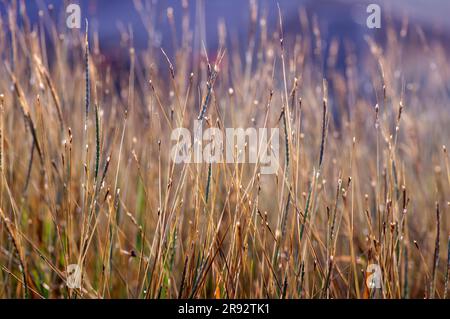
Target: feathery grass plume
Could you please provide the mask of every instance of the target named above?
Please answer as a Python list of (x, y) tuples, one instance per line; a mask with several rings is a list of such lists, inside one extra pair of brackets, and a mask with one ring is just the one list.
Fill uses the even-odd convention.
[(89, 63), (89, 30), (88, 21), (86, 18), (85, 24), (86, 22), (85, 33), (85, 52), (84, 56), (85, 74), (85, 123), (84, 130), (87, 131), (88, 121), (88, 117), (90, 105), (90, 84)]
[[(101, 150), (100, 149), (101, 145), (100, 138), (100, 116), (99, 111), (98, 96), (97, 87), (95, 87), (95, 109), (94, 107), (95, 113), (95, 143), (96, 147), (95, 162), (94, 179), (95, 183), (99, 183), (98, 182), (98, 175), (99, 171), (100, 159), (100, 154)], [(96, 188), (100, 185), (97, 184)]]
[(282, 109), (283, 122), (284, 126), (286, 151), (285, 157), (286, 165), (285, 167), (286, 175), (287, 177), (289, 173), (289, 135), (291, 131), (290, 127), (291, 123), (290, 120), (291, 120), (289, 107), (287, 106), (289, 100), (287, 90), (287, 81), (286, 72), (285, 57), (284, 38), (282, 17), (281, 10), (279, 3), (277, 3), (278, 10), (279, 30), (279, 38), (281, 51), (282, 69), (283, 73), (284, 93), (284, 99), (286, 106), (283, 106)]
[(289, 172), (289, 157), (290, 159), (289, 150), (289, 135), (288, 131), (285, 107), (284, 108), (283, 106), (281, 115), (283, 119), (283, 123), (285, 139), (285, 173), (288, 178)]
[(60, 100), (56, 91), (56, 89), (47, 70), (42, 64), (40, 60), (37, 55), (34, 55), (34, 60), (37, 66), (38, 71), (40, 74), (45, 80), (49, 89), (50, 89), (51, 95), (54, 102), (55, 107), (57, 111), (58, 121), (59, 119), (61, 131), (65, 130), (64, 129), (64, 121), (62, 113)]
[(220, 69), (220, 65), (225, 55), (225, 50), (221, 51), (219, 49), (218, 57), (216, 61), (212, 67), (208, 61), (208, 79), (206, 83), (207, 90), (204, 98), (203, 101), (200, 113), (197, 118), (199, 120), (203, 122), (206, 112), (208, 108), (213, 91), (213, 88)]
[[(88, 198), (88, 175), (89, 171), (88, 166), (88, 155), (89, 151), (88, 134), (88, 125), (89, 117), (88, 119), (90, 104), (90, 86), (89, 63), (89, 30), (88, 21), (86, 18), (85, 23), (85, 39), (84, 43), (85, 47), (84, 54), (84, 78), (85, 86), (84, 103), (85, 101), (84, 110), (84, 118), (83, 141), (82, 147), (83, 151), (83, 177), (82, 181), (81, 204), (81, 208), (82, 214), (85, 219), (82, 225), (82, 232), (85, 237), (84, 233), (86, 230), (86, 222), (90, 220), (90, 216), (85, 216), (85, 212)], [(78, 262), (80, 266), (80, 259)]]
[(208, 203), (209, 195), (210, 191), (211, 179), (212, 169), (212, 165), (213, 164), (209, 163), (208, 168), (207, 182), (206, 187), (205, 202)]
[(100, 124), (98, 106), (96, 103), (95, 111), (96, 129), (96, 154), (95, 167), (95, 171), (94, 178), (95, 176), (95, 181), (97, 181), (98, 175), (99, 166), (100, 156)]
[(448, 239), (447, 258), (447, 263), (445, 279), (444, 295), (443, 299), (447, 299), (448, 293), (449, 284), (450, 266), (450, 235)]
[(319, 163), (319, 172), (321, 170), (325, 149), (326, 139), (328, 124), (328, 106), (327, 108), (328, 102), (328, 87), (326, 79), (323, 79), (323, 102), (322, 121), (321, 142), (320, 146)]
[[(102, 181), (99, 182), (98, 178), (100, 161), (101, 144), (100, 141), (100, 124), (99, 107), (97, 99), (98, 99), (97, 94), (97, 89), (95, 89), (95, 100), (96, 98), (95, 107), (95, 143), (96, 147), (95, 156), (94, 182), (95, 187), (94, 196), (95, 215), (98, 216), (99, 206), (98, 197)], [(106, 165), (110, 164), (108, 158)]]
[(434, 299), (436, 287), (436, 283), (437, 273), (439, 262), (440, 237), (440, 214), (439, 203), (436, 203), (436, 235), (435, 246), (433, 262), (432, 275), (430, 289), (430, 299)]

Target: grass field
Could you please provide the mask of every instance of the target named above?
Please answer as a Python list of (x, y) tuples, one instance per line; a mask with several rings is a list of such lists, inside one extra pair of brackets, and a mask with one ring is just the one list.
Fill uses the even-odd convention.
[[(172, 28), (173, 52), (151, 46), (144, 50), (134, 50), (133, 31), (123, 27), (117, 49), (127, 53), (125, 63), (113, 64), (101, 50), (99, 36), (91, 26), (72, 30), (44, 11), (37, 23), (31, 23), (23, 8), (24, 2), (11, 2), (0, 21), (0, 298), (448, 298), (450, 239), (450, 175), (449, 156), (445, 144), (450, 142), (450, 69), (448, 45), (405, 20), (402, 26), (383, 25), (384, 43), (368, 35), (365, 40), (367, 54), (362, 57), (354, 53), (352, 39), (324, 41), (316, 18), (300, 10), (296, 34), (284, 33), (282, 7), (278, 26), (270, 29), (256, 2), (251, 2), (248, 40), (243, 47), (234, 42), (223, 23), (207, 27), (218, 31), (219, 47), (201, 50), (201, 55), (193, 54), (194, 40), (188, 12), (166, 11), (170, 25), (183, 20), (181, 33)], [(280, 128), (280, 151), (275, 174), (260, 174), (261, 164), (199, 163), (175, 164), (170, 157), (172, 130), (181, 126), (192, 130), (193, 122), (201, 117), (203, 128), (215, 127), (222, 131), (229, 127)], [(151, 41), (155, 31), (150, 12), (136, 2)], [(70, 265), (76, 265), (82, 274), (80, 287), (67, 287)], [(366, 283), (379, 269), (380, 289), (370, 289)], [(249, 143), (236, 152), (248, 152)], [(344, 56), (344, 67), (338, 64)]]

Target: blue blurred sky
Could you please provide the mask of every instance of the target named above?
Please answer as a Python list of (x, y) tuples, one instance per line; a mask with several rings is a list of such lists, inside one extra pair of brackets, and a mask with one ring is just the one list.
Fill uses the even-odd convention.
[[(257, 0), (260, 13), (267, 12), (269, 30), (276, 30), (278, 17), (277, 2), (279, 2), (283, 15), (285, 34), (294, 36), (300, 32), (299, 8), (303, 7), (307, 12), (309, 17), (316, 15), (321, 28), (321, 34), (326, 44), (334, 37), (351, 40), (355, 45), (357, 51), (361, 48), (366, 48), (364, 35), (368, 33), (376, 37), (382, 37), (385, 30), (368, 29), (365, 25), (368, 14), (365, 9), (369, 3), (376, 3), (381, 6), (383, 23), (388, 18), (399, 26), (405, 14), (409, 17), (410, 23), (420, 25), (426, 32), (438, 36), (443, 43), (450, 39), (450, 0), (395, 0), (389, 1), (357, 0)], [(129, 26), (133, 29), (135, 47), (139, 50), (151, 44), (133, 0), (25, 0), (28, 12), (33, 21), (37, 22), (39, 9), (44, 10), (48, 15), (47, 6), (52, 3), (55, 12), (62, 12), (69, 3), (80, 3), (83, 22), (87, 17), (92, 28), (99, 31), (100, 43), (103, 53), (108, 54), (119, 48), (120, 34), (118, 25)], [(228, 39), (233, 38), (238, 39), (242, 49), (247, 44), (249, 25), (249, 0), (188, 0), (190, 16), (190, 28), (196, 31), (202, 19), (199, 8), (203, 8), (205, 13), (205, 37), (195, 31), (196, 43), (194, 50), (201, 50), (199, 37), (206, 43), (208, 50), (214, 52), (218, 45), (218, 23), (221, 18), (227, 27)], [(167, 8), (172, 6), (178, 31), (178, 40), (180, 40), (181, 17), (183, 10), (181, 0), (140, 0), (151, 6), (150, 12), (161, 42), (152, 43), (157, 47), (162, 47), (171, 55), (173, 43), (167, 16)], [(0, 11), (4, 14), (5, 8), (11, 1), (0, 1)]]
[[(362, 32), (367, 32), (364, 25), (367, 14), (365, 10), (368, 3), (378, 3), (382, 8), (383, 19), (387, 16), (400, 21), (405, 13), (409, 16), (411, 22), (417, 23), (426, 29), (435, 28), (445, 33), (450, 32), (450, 0), (403, 0), (385, 1), (363, 0), (279, 0), (285, 22), (286, 33), (295, 33), (299, 27), (298, 7), (303, 7), (311, 14), (317, 14), (325, 37), (337, 35), (343, 37), (356, 37)], [(119, 33), (117, 25), (120, 20), (125, 26), (132, 25), (135, 37), (135, 43), (137, 47), (147, 45), (147, 36), (132, 0), (85, 0), (73, 1), (38, 0), (26, 2), (29, 14), (36, 19), (39, 8), (44, 8), (50, 3), (54, 5), (57, 11), (62, 10), (66, 3), (80, 3), (83, 18), (87, 18), (97, 27), (104, 46), (113, 45), (117, 43)], [(191, 28), (195, 25), (199, 5), (205, 8), (206, 42), (210, 48), (217, 46), (217, 22), (222, 18), (225, 22), (229, 34), (237, 36), (241, 39), (246, 39), (249, 21), (249, 2), (245, 0), (188, 0), (191, 16)], [(170, 33), (167, 22), (166, 8), (170, 6), (174, 8), (175, 19), (180, 26), (182, 9), (181, 0), (147, 0), (153, 7), (154, 18), (163, 39), (163, 45), (171, 46)], [(277, 1), (267, 0), (259, 0), (258, 4), (260, 8), (264, 8), (268, 15), (268, 22), (274, 29), (276, 25), (277, 13)]]

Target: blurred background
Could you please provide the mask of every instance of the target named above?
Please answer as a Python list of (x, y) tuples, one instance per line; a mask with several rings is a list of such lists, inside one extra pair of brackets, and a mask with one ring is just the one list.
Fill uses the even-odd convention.
[[(60, 14), (69, 3), (80, 4), (82, 20), (89, 19), (93, 28), (99, 32), (101, 49), (111, 52), (116, 49), (120, 39), (120, 28), (133, 29), (134, 46), (138, 49), (153, 45), (157, 47), (162, 46), (168, 53), (173, 49), (172, 30), (168, 20), (167, 8), (173, 8), (174, 20), (177, 34), (181, 34), (182, 22), (181, 16), (186, 11), (190, 12), (189, 26), (196, 32), (195, 37), (199, 43), (204, 42), (209, 51), (218, 47), (218, 22), (222, 20), (231, 39), (237, 40), (241, 45), (247, 40), (249, 29), (250, 1), (240, 0), (125, 0), (75, 0), (71, 1), (38, 0), (26, 2), (28, 13), (33, 20), (37, 22), (39, 11), (55, 15)], [(450, 20), (448, 16), (450, 9), (450, 0), (405, 0), (385, 1), (363, 0), (281, 0), (277, 1), (263, 0), (257, 1), (260, 15), (266, 15), (269, 30), (276, 30), (278, 13), (277, 4), (278, 2), (283, 14), (285, 33), (294, 35), (300, 33), (300, 8), (304, 9), (308, 16), (316, 16), (320, 26), (322, 37), (327, 44), (332, 37), (353, 40), (358, 51), (359, 44), (364, 44), (364, 34), (368, 33), (381, 38), (383, 33), (376, 29), (368, 29), (365, 24), (368, 14), (366, 10), (368, 4), (375, 3), (381, 6), (382, 24), (389, 23), (400, 26), (407, 16), (410, 24), (419, 25), (427, 35), (448, 40), (450, 32)], [(148, 41), (149, 35), (144, 26), (141, 14), (143, 10), (152, 16), (152, 24), (158, 32), (152, 42)], [(2, 0), (0, 4), (0, 9), (3, 13), (10, 0)], [(187, 9), (182, 7), (187, 3)], [(202, 48), (197, 45), (197, 51)], [(138, 7), (142, 2), (142, 8)]]
[[(46, 254), (59, 261), (61, 235), (53, 229), (53, 206), (62, 225), (71, 223), (64, 210), (80, 213), (88, 207), (84, 189), (87, 167), (86, 137), (92, 136), (92, 147), (98, 148), (96, 168), (110, 166), (102, 195), (92, 186), (93, 208), (98, 195), (104, 198), (99, 217), (117, 216), (100, 222), (94, 239), (87, 268), (95, 283), (110, 258), (111, 276), (110, 297), (139, 296), (145, 287), (137, 252), (164, 246), (152, 267), (152, 286), (145, 295), (161, 297), (163, 289), (172, 297), (184, 279), (184, 269), (189, 257), (189, 284), (195, 297), (199, 274), (204, 272), (202, 251), (216, 243), (215, 222), (225, 210), (231, 235), (247, 230), (256, 211), (268, 212), (261, 225), (278, 225), (275, 234), (288, 235), (280, 247), (270, 228), (274, 243), (273, 257), (281, 246), (279, 264), (275, 258), (280, 281), (271, 279), (271, 296), (279, 297), (281, 275), (289, 280), (287, 297), (298, 296), (298, 270), (289, 265), (299, 261), (295, 242), (302, 212), (305, 222), (312, 192), (316, 219), (306, 229), (317, 233), (298, 243), (298, 248), (311, 246), (314, 253), (306, 257), (306, 279), (312, 287), (306, 297), (316, 297), (322, 283), (332, 278), (341, 286), (335, 296), (354, 296), (351, 280), (320, 272), (335, 259), (347, 271), (351, 266), (357, 279), (363, 258), (352, 258), (347, 242), (355, 242), (356, 256), (367, 256), (367, 262), (380, 246), (393, 282), (392, 296), (427, 297), (431, 265), (435, 258), (436, 201), (449, 208), (447, 152), (443, 157), (442, 146), (450, 140), (450, 65), (448, 61), (450, 37), (450, 0), (353, 1), (349, 0), (279, 0), (285, 40), (281, 51), (277, 1), (261, 0), (0, 0), (0, 73), (0, 92), (5, 92), (7, 111), (6, 174), (13, 188), (7, 194), (22, 204), (27, 215), (19, 219), (30, 236), (46, 253), (26, 256), (30, 267), (42, 273), (36, 282), (52, 283), (44, 294), (60, 295), (58, 279), (41, 258)], [(295, 181), (295, 204), (300, 203), (296, 213), (287, 214), (291, 196), (278, 174), (261, 179), (261, 192), (255, 181), (256, 169), (242, 170), (243, 180), (251, 180), (251, 192), (232, 181), (238, 176), (219, 166), (204, 166), (187, 179), (187, 170), (163, 177), (160, 163), (171, 168), (169, 157), (171, 124), (180, 116), (180, 123), (187, 127), (207, 105), (201, 102), (214, 90), (214, 101), (207, 110), (209, 119), (223, 119), (223, 127), (281, 125), (285, 119), (285, 145), (289, 146), (289, 135), (296, 144), (289, 167), (288, 148), (284, 146), (285, 163), (280, 173)], [(264, 262), (270, 242), (247, 246), (261, 262), (241, 257), (242, 246), (233, 235), (228, 248), (234, 270), (229, 286), (235, 288), (242, 259), (247, 261), (241, 284), (246, 296), (266, 296), (264, 275), (270, 273)], [(335, 180), (346, 181), (351, 174), (351, 203), (355, 184), (355, 230), (339, 238), (337, 255), (331, 255), (331, 204), (336, 218)], [(211, 80), (203, 50), (213, 62), (221, 45), (227, 49), (213, 90), (206, 82)], [(86, 99), (92, 98), (100, 115), (101, 133), (96, 118), (96, 136), (87, 133)], [(65, 8), (70, 4), (81, 5), (81, 30), (67, 28)], [(369, 29), (366, 24), (370, 2), (381, 6), (381, 29)], [(158, 239), (166, 224), (173, 241), (148, 246), (141, 228)], [(91, 69), (85, 67), (85, 19), (89, 21)], [(40, 139), (50, 156), (44, 153), (45, 165), (31, 164)], [(38, 135), (14, 122), (28, 112), (26, 124), (36, 118)], [(288, 91), (292, 87), (292, 132), (284, 114)], [(64, 125), (64, 117), (74, 136), (73, 160), (70, 132), (68, 148), (65, 134), (56, 121)], [(393, 259), (394, 241), (405, 246), (405, 258)], [(377, 220), (379, 244), (369, 239), (375, 238), (366, 217)], [(72, 260), (77, 254), (79, 234), (70, 235)], [(442, 236), (448, 236), (449, 223), (448, 209), (443, 211)], [(221, 290), (219, 271), (205, 285)], [(12, 263), (14, 255), (8, 250), (0, 256), (3, 264)], [(121, 246), (113, 244), (112, 223), (116, 223)], [(86, 94), (86, 75), (91, 75), (92, 95)], [(19, 295), (16, 284), (8, 288), (7, 296)], [(247, 205), (243, 190), (257, 194)], [(167, 268), (166, 256), (175, 256), (174, 268)], [(437, 274), (440, 292), (444, 285), (442, 268)], [(168, 185), (164, 195), (167, 209), (161, 210), (163, 185)], [(71, 162), (66, 178), (66, 163), (61, 155), (66, 153)], [(171, 75), (162, 48), (175, 68)], [(52, 180), (44, 186), (43, 166)], [(212, 297), (214, 290), (206, 287), (203, 296)], [(212, 201), (200, 205), (200, 193)], [(323, 180), (315, 179), (318, 162)], [(228, 269), (226, 258), (216, 269)], [(350, 211), (344, 202), (341, 218)], [(294, 167), (298, 168), (297, 174), (284, 174)], [(178, 97), (186, 95), (184, 109)], [(408, 228), (402, 225), (408, 210)], [(442, 257), (447, 246), (440, 244)], [(269, 95), (272, 107), (265, 106)], [(107, 279), (98, 287), (110, 285)], [(165, 81), (172, 75), (174, 82)], [(331, 119), (326, 123), (327, 111)]]

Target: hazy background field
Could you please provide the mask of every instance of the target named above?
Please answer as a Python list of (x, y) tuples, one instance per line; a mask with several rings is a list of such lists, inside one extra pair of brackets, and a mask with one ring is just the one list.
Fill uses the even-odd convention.
[[(368, 1), (278, 1), (255, 1), (81, 1), (82, 28), (67, 29), (64, 8), (70, 1), (0, 1), (0, 214), (0, 298), (448, 298), (450, 240), (450, 175), (449, 158), (450, 124), (449, 1), (380, 1), (382, 21), (380, 30), (366, 27)], [(174, 164), (169, 155), (174, 142), (170, 137), (174, 127), (192, 128), (194, 120), (201, 118), (203, 128), (249, 127), (279, 128), (281, 150), (275, 175), (260, 175), (260, 164)], [(365, 281), (372, 276), (373, 266), (378, 267), (380, 288), (370, 290)], [(73, 266), (80, 270), (80, 285), (69, 286)], [(251, 144), (235, 151), (246, 153)]]

